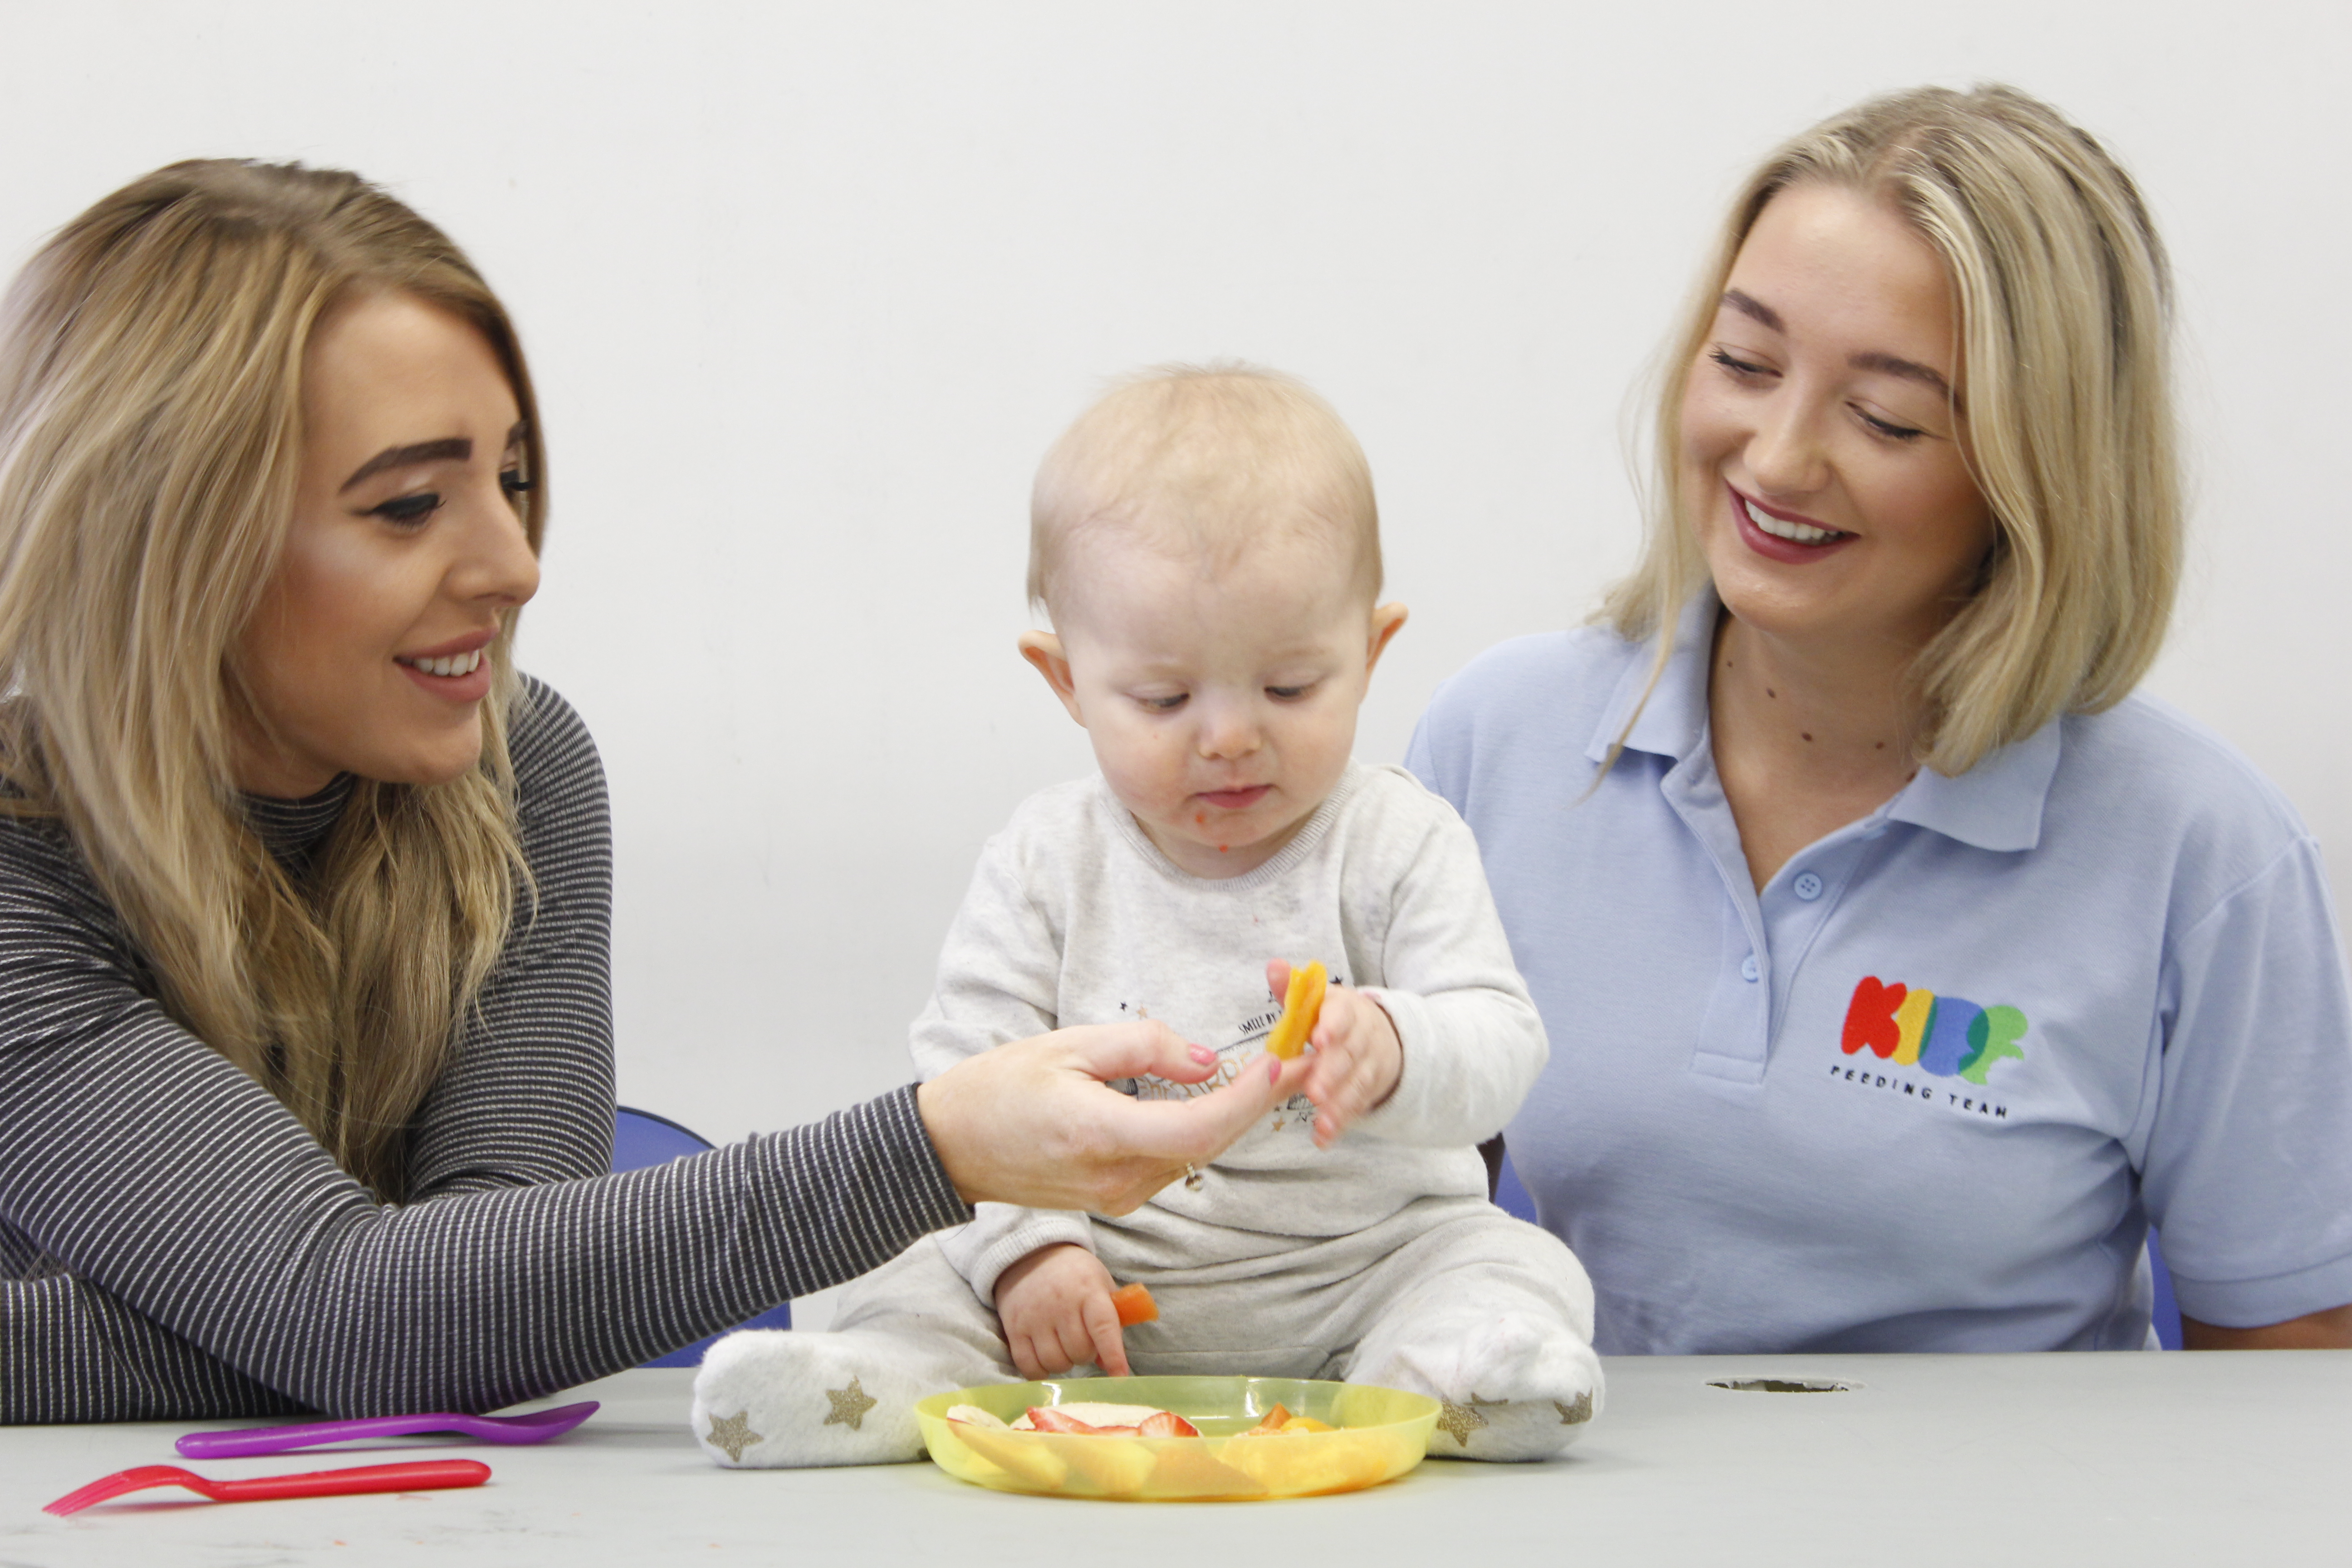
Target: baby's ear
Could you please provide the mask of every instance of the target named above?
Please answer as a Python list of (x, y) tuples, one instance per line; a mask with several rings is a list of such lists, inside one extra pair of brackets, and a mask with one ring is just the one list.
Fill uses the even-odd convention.
[(1084, 728), (1085, 721), (1076, 700), (1070, 666), (1058, 637), (1055, 633), (1033, 630), (1023, 633), (1017, 642), (1021, 654), (1046, 680), (1073, 719)]
[(1406, 622), (1409, 613), (1404, 604), (1392, 602), (1374, 606), (1371, 614), (1367, 664), (1367, 674), (1375, 667), (1389, 643)]

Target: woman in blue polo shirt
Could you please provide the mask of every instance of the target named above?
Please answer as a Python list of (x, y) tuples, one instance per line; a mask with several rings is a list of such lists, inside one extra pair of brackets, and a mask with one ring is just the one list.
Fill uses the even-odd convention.
[(1742, 191), (1682, 332), (1658, 409), (1659, 485), (1644, 558), (1592, 627), (1504, 644), (1445, 686), (1415, 736), (1412, 763), (1476, 829), (1514, 945), (1552, 1035), (1551, 1064), (1507, 1136), (1541, 1218), (1593, 1272), (1602, 1352), (2132, 1349), (2150, 1342), (2147, 1228), (2161, 1229), (2190, 1345), (2352, 1344), (2352, 1003), (2316, 846), (2284, 799), (2221, 741), (2132, 689), (2158, 651), (2179, 571), (2179, 510), (2167, 386), (2166, 261), (2132, 182), (2089, 137), (2020, 93), (1913, 91), (1859, 106), (1776, 151)]

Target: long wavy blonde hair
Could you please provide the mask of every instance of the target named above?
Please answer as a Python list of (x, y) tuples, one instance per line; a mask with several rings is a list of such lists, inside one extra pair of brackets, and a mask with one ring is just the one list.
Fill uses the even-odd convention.
[(119, 918), (169, 1015), (272, 1090), (348, 1171), (388, 1199), (403, 1195), (407, 1124), (444, 1066), (457, 1029), (498, 959), (528, 877), (520, 848), (506, 731), (515, 691), (509, 621), (489, 651), (496, 673), (478, 767), (453, 782), (424, 787), (361, 779), (308, 871), (289, 875), (250, 826), (233, 779), (232, 737), (267, 730), (232, 656), (286, 541), (302, 454), (301, 369), (310, 336), (337, 302), (366, 289), (400, 289), (448, 310), (479, 328), (505, 367), (526, 431), (524, 521), (534, 552), (543, 531), (545, 468), (530, 384), (509, 319), (465, 256), (431, 224), (353, 174), (207, 160), (170, 165), (100, 201), (40, 249), (0, 305), (0, 810), (60, 819)]
[(1771, 153), (1743, 185), (1666, 352), (1660, 380), (1644, 556), (1610, 593), (1601, 616), (1630, 639), (1659, 635), (1658, 669), (1664, 668), (1676, 611), (1708, 577), (1682, 489), (1680, 419), (1685, 392), (1740, 247), (1772, 196), (1799, 182), (1822, 182), (1881, 199), (1908, 221), (1943, 259), (1958, 300), (1974, 477), (1993, 514), (1997, 535), (1970, 598), (1916, 659), (1909, 675), (1920, 714), (1918, 759), (1951, 776), (2067, 710), (2096, 711), (2126, 697), (2154, 660), (2168, 628), (2180, 566), (2181, 508), (2168, 379), (2169, 286), (2166, 257), (2135, 184), (2095, 140), (2039, 100), (2002, 86), (1965, 92), (1924, 88), (1870, 100), (1804, 132)]

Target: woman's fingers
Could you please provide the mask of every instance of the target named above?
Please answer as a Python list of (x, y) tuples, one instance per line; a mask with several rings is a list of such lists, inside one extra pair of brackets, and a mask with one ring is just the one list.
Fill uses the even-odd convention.
[(1234, 1142), (1273, 1103), (1297, 1091), (1308, 1064), (1304, 1057), (1286, 1065), (1263, 1057), (1247, 1065), (1234, 1081), (1191, 1100), (1140, 1101), (1110, 1089), (1100, 1080), (1150, 1075), (1181, 1082), (1199, 1082), (1218, 1070), (1172, 1031), (1155, 1022), (1076, 1028), (1011, 1044), (965, 1060), (918, 1089), (918, 1108), (942, 1165), (965, 1202), (998, 1201), (1041, 1207), (1125, 1214), (1193, 1165), (1204, 1164)]
[(1129, 1213), (1171, 1182), (1210, 1163), (1253, 1126), (1269, 1108), (1298, 1091), (1307, 1065), (1303, 1058), (1286, 1063), (1264, 1056), (1249, 1062), (1234, 1080), (1207, 1094), (1181, 1101), (1129, 1102), (1113, 1111), (1108, 1131), (1139, 1154), (1127, 1168), (1114, 1172), (1092, 1205), (1096, 1212), (1115, 1215)]
[(1136, 1102), (1129, 1120), (1139, 1130), (1139, 1145), (1161, 1154), (1180, 1166), (1207, 1164), (1245, 1132), (1273, 1105), (1298, 1092), (1313, 1065), (1305, 1056), (1289, 1061), (1263, 1055), (1249, 1061), (1232, 1080), (1207, 1094), (1179, 1100)]
[(1214, 1051), (1188, 1042), (1165, 1025), (1150, 1019), (1128, 1023), (1072, 1027), (1047, 1037), (1064, 1041), (1073, 1065), (1088, 1077), (1100, 1080), (1147, 1076), (1184, 1083), (1199, 1082), (1215, 1074), (1218, 1058)]

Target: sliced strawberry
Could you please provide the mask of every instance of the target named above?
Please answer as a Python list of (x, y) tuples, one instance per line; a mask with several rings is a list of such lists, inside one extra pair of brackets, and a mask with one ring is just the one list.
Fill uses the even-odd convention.
[(1194, 1437), (1200, 1436), (1198, 1429), (1180, 1415), (1162, 1410), (1143, 1421), (1138, 1429), (1140, 1436), (1159, 1437)]
[(1067, 1415), (1050, 1406), (1029, 1407), (1028, 1415), (1034, 1430), (1041, 1432), (1089, 1435), (1117, 1428), (1098, 1427)]

